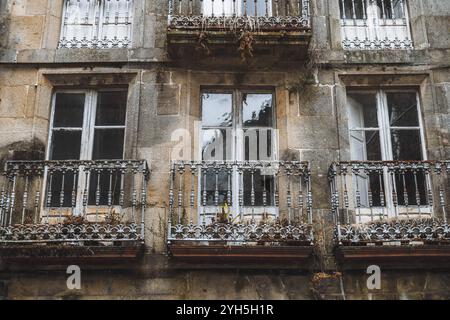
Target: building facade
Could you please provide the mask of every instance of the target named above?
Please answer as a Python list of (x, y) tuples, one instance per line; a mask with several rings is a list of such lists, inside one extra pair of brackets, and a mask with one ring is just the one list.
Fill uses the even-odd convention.
[[(80, 299), (101, 298), (162, 299), (450, 299), (449, 155), (450, 95), (450, 2), (433, 0), (0, 0), (0, 159), (3, 170), (0, 204), (0, 299), (35, 298)], [(82, 269), (82, 289), (68, 290), (66, 269), (73, 264)], [(381, 268), (380, 289), (367, 285), (369, 265)]]

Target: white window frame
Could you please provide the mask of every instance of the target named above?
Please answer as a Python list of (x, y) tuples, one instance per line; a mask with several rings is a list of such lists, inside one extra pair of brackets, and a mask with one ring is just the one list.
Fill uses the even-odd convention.
[[(205, 93), (218, 94), (223, 93), (232, 95), (232, 102), (233, 122), (232, 126), (227, 128), (232, 131), (231, 150), (231, 156), (228, 161), (245, 161), (245, 138), (243, 122), (243, 103), (242, 98), (243, 94), (272, 94), (272, 127), (247, 127), (254, 130), (261, 129), (272, 129), (272, 158), (270, 161), (278, 161), (278, 142), (276, 108), (276, 95), (275, 90), (271, 89), (232, 88), (228, 89), (206, 88), (201, 90), (200, 97)], [(253, 207), (245, 206), (239, 209), (239, 186), (244, 184), (240, 178), (236, 168), (234, 168), (231, 182), (232, 198), (232, 206), (229, 213), (233, 213), (232, 220), (237, 219), (242, 212), (242, 218), (246, 219), (262, 217), (265, 213), (274, 218), (279, 217), (279, 208), (275, 206), (257, 206)], [(204, 215), (210, 223), (212, 218), (216, 217), (221, 206), (202, 206), (202, 198), (201, 194), (203, 190), (199, 187), (197, 194), (199, 213), (199, 218)], [(200, 125), (198, 134), (200, 143), (198, 150), (198, 155), (199, 159), (203, 159), (202, 149), (203, 139), (203, 129), (215, 129), (212, 127)], [(199, 186), (202, 186), (202, 174), (199, 174), (198, 180)], [(200, 114), (202, 115), (203, 107), (201, 103)], [(276, 177), (274, 177), (274, 183), (276, 183)]]
[[(352, 132), (375, 131), (379, 131), (381, 158), (382, 161), (393, 161), (393, 155), (391, 135), (391, 130), (418, 130), (421, 143), (422, 160), (426, 162), (427, 158), (423, 120), (420, 101), (419, 92), (413, 89), (381, 89), (377, 90), (347, 90), (347, 96), (352, 93), (369, 94), (375, 94), (376, 100), (378, 127), (362, 127), (349, 128), (349, 135), (350, 149), (353, 149), (351, 134)], [(395, 208), (393, 204), (392, 193), (394, 187), (386, 167), (383, 172), (385, 200), (385, 207), (357, 208), (356, 214), (360, 222), (364, 222), (377, 217), (392, 218), (402, 215), (411, 216), (432, 215), (432, 207), (428, 205), (415, 206), (417, 209), (399, 205)], [(392, 92), (413, 93), (416, 95), (417, 111), (419, 125), (411, 127), (403, 126), (402, 127), (390, 126), (388, 110), (387, 93)], [(431, 188), (431, 181), (426, 179), (427, 188)], [(356, 161), (360, 160), (365, 161), (367, 159), (350, 159)], [(349, 112), (348, 103), (345, 109)], [(352, 188), (356, 182), (352, 181)], [(364, 154), (368, 155), (366, 149)]]
[[(98, 129), (124, 129), (123, 152), (122, 159), (99, 159), (99, 161), (104, 160), (120, 160), (124, 159), (125, 153), (125, 142), (127, 138), (127, 133), (126, 126), (128, 115), (127, 111), (125, 116), (124, 125), (100, 126), (96, 125), (97, 99), (99, 92), (128, 91), (126, 88), (109, 88), (107, 89), (100, 89), (96, 90), (92, 89), (83, 90), (71, 89), (66, 89), (56, 90), (53, 94), (51, 106), (50, 122), (46, 154), (46, 160), (51, 161), (52, 146), (53, 138), (53, 133), (60, 130), (71, 131), (81, 131), (80, 153), (79, 159), (71, 159), (74, 160), (92, 160), (94, 142), (95, 138), (95, 131)], [(85, 94), (84, 110), (83, 115), (83, 121), (81, 129), (78, 127), (60, 127), (54, 128), (54, 122), (56, 107), (56, 97), (58, 93), (80, 93)], [(82, 212), (82, 187), (86, 185), (88, 189), (90, 176), (87, 177), (83, 174), (79, 174), (77, 186), (77, 199), (76, 206), (72, 214), (78, 217)], [(44, 176), (41, 194), (46, 194), (47, 180), (48, 173), (46, 168)], [(56, 208), (48, 208), (45, 204), (45, 197), (43, 197), (41, 207), (45, 209), (41, 211), (47, 215)], [(83, 168), (79, 167), (81, 173)], [(63, 208), (67, 210), (70, 208)]]
[[(403, 17), (395, 17), (390, 19), (385, 17), (378, 17), (377, 12), (377, 0), (362, 0), (363, 18), (361, 19), (355, 15), (354, 4), (352, 8), (353, 13), (351, 17), (347, 17), (345, 13), (345, 0), (339, 0), (341, 28), (342, 44), (345, 49), (375, 50), (380, 49), (411, 49), (413, 48), (409, 18), (409, 13), (407, 0), (402, 0), (402, 7)], [(352, 0), (352, 4), (361, 0)]]
[[(92, 24), (92, 29), (90, 37), (76, 36), (78, 37), (67, 38), (68, 12), (72, 1), (76, 2), (80, 0), (63, 0), (64, 2), (61, 26), (61, 31), (59, 44), (59, 48), (124, 48), (131, 47), (132, 41), (132, 26), (133, 16), (134, 0), (82, 0), (80, 1), (96, 2), (92, 9), (86, 18), (91, 18), (94, 20), (87, 24)], [(123, 21), (120, 23), (120, 11), (111, 12), (112, 8), (111, 1), (125, 1), (127, 9), (127, 16), (123, 17)], [(107, 35), (104, 30), (110, 25), (123, 26), (127, 26), (127, 35), (124, 37), (118, 37), (116, 28), (115, 35)], [(83, 22), (71, 25), (84, 25)]]

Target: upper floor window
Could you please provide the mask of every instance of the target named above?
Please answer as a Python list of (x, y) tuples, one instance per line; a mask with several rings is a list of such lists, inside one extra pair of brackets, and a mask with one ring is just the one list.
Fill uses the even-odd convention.
[(131, 33), (133, 0), (66, 0), (64, 7), (63, 20), (60, 40), (59, 45), (60, 48), (125, 48), (131, 46)]
[(344, 49), (360, 49), (364, 50), (379, 49), (408, 49), (412, 48), (412, 43), (410, 33), (409, 21), (406, 0), (340, 0), (341, 18), (341, 31)]

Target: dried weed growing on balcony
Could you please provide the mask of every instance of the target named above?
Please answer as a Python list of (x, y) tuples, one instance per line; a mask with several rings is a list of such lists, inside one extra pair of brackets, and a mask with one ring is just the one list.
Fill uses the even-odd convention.
[(240, 55), (242, 62), (246, 62), (247, 60), (248, 59), (253, 57), (253, 50), (254, 38), (252, 32), (248, 31), (242, 30), (241, 34), (239, 37), (239, 46), (238, 51)]

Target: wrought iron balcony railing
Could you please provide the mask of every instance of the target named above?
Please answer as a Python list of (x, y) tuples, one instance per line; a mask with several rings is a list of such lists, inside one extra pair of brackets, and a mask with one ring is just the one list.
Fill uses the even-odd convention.
[(286, 31), (301, 31), (310, 29), (310, 9), (309, 0), (169, 0), (169, 29), (219, 30), (234, 30), (238, 31), (247, 30)]
[(142, 243), (144, 236), (144, 216), (146, 204), (148, 171), (146, 162), (134, 160), (106, 160), (104, 161), (14, 161), (6, 163), (0, 195), (0, 245), (40, 243), (54, 244), (63, 243), (83, 245), (131, 242)]
[(266, 244), (279, 245), (288, 243), (308, 246), (313, 243), (312, 224), (312, 196), (309, 164), (305, 162), (279, 161), (205, 162), (173, 162), (171, 170), (170, 203), (170, 211), (168, 227), (168, 239), (169, 245), (177, 243), (196, 243), (206, 245), (220, 243), (233, 246), (248, 246), (254, 244)]
[(450, 161), (352, 161), (335, 163), (330, 167), (329, 176), (331, 188), (331, 201), (332, 211), (336, 227), (336, 239), (339, 244), (355, 245), (359, 244), (378, 243), (407, 244), (415, 243), (422, 244), (450, 242), (450, 227), (447, 222), (447, 213), (450, 193), (448, 181), (450, 170)]

